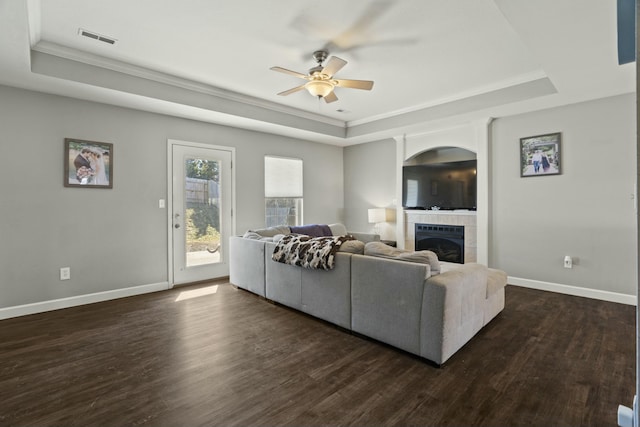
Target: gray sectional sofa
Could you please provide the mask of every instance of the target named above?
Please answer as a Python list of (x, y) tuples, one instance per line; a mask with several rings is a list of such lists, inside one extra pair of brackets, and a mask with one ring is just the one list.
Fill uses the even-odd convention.
[[(427, 263), (411, 262), (374, 250), (384, 246), (375, 235), (356, 233), (354, 237), (363, 242), (361, 247), (369, 247), (380, 256), (365, 255), (350, 245), (350, 252), (340, 251), (335, 254), (335, 266), (331, 271), (308, 269), (273, 261), (271, 257), (279, 235), (289, 233), (287, 228), (272, 228), (245, 233), (245, 236), (235, 236), (230, 239), (230, 282), (236, 286), (271, 300), (422, 357), (440, 365), (446, 361), (504, 308), (507, 273), (478, 264)], [(342, 224), (330, 224), (334, 236), (348, 233)]]

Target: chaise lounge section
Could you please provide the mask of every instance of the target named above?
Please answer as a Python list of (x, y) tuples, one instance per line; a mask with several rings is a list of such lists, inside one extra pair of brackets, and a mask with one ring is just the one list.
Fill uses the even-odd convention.
[[(478, 264), (454, 264), (438, 262), (433, 253), (407, 253), (399, 250), (387, 251), (376, 235), (358, 233), (359, 241), (335, 254), (335, 267), (330, 270), (308, 269), (273, 261), (271, 257), (279, 235), (288, 234), (288, 230), (280, 228), (259, 230), (232, 237), (230, 241), (230, 282), (236, 286), (276, 302), (332, 323), (343, 328), (391, 345), (441, 365), (453, 355), (504, 308), (504, 288), (506, 284), (506, 273)], [(331, 224), (332, 232), (336, 235), (348, 234), (342, 224)]]

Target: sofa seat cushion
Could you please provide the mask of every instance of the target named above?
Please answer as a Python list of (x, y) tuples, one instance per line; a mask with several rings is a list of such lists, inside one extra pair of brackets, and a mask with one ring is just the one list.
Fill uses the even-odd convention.
[(404, 250), (392, 247), (381, 242), (368, 242), (364, 248), (364, 255), (387, 258), (415, 263), (428, 264), (430, 267), (431, 275), (435, 275), (440, 273), (440, 263), (435, 253), (427, 250), (415, 251)]
[(506, 272), (498, 269), (488, 268), (487, 289), (486, 298), (488, 298), (500, 290), (504, 288), (507, 284), (507, 276)]
[(457, 269), (458, 269), (464, 264), (448, 262), (441, 261), (440, 264), (440, 272), (443, 273)]

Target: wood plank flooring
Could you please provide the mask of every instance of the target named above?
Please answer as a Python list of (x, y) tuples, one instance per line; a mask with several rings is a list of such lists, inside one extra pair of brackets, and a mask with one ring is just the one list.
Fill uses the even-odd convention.
[[(593, 426), (616, 425), (617, 404), (631, 405), (635, 389), (635, 307), (509, 286), (505, 311), (439, 369), (420, 359), (384, 345), (348, 333), (323, 322), (269, 302), (221, 281), (151, 294), (0, 321), (0, 425), (5, 426), (381, 426), (480, 426)], [(175, 301), (187, 291), (203, 288), (216, 293)]]

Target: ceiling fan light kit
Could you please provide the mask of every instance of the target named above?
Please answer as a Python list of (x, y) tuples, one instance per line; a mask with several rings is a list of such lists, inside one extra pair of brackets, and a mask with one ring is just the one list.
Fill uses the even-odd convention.
[(325, 80), (321, 80), (313, 80), (309, 82), (304, 85), (308, 92), (312, 95), (317, 97), (324, 98), (332, 92), (334, 88), (334, 84), (332, 82)]
[(305, 89), (313, 96), (324, 99), (328, 103), (337, 101), (338, 99), (334, 92), (335, 87), (339, 87), (352, 88), (364, 90), (371, 90), (373, 86), (373, 81), (355, 80), (339, 80), (333, 79), (334, 74), (344, 67), (348, 62), (334, 56), (330, 58), (326, 66), (322, 67), (322, 63), (328, 58), (328, 52), (324, 50), (315, 51), (312, 57), (316, 60), (317, 65), (309, 70), (308, 74), (304, 74), (279, 67), (271, 67), (272, 70), (292, 75), (296, 77), (308, 80), (308, 82), (304, 84), (277, 94), (281, 96), (286, 96), (292, 93)]

